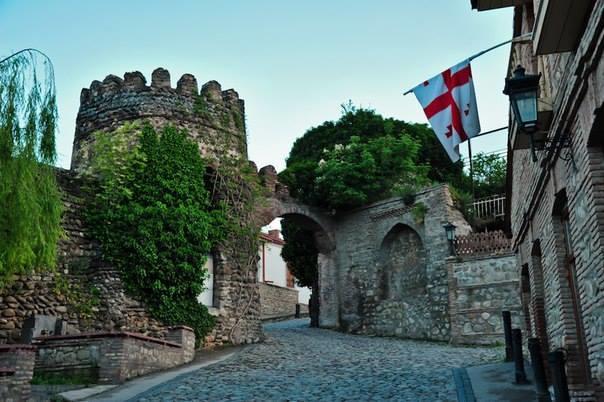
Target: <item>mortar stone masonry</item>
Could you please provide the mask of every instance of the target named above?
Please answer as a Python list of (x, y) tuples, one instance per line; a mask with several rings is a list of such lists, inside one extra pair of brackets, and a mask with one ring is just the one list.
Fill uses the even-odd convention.
[(170, 340), (163, 340), (144, 336), (139, 334), (126, 332), (98, 332), (75, 335), (38, 337), (34, 340), (37, 350), (35, 369), (36, 373), (63, 373), (67, 375), (77, 373), (81, 375), (85, 373), (100, 383), (119, 383), (131, 378), (180, 365), (190, 362), (194, 358), (195, 342), (195, 337), (192, 329), (187, 327), (174, 327), (168, 329)]
[(261, 310), (261, 320), (269, 320), (283, 318), (293, 318), (295, 314), (296, 305), (298, 302), (298, 291), (294, 289), (284, 287), (267, 283), (259, 283), (259, 287)]
[(503, 339), (503, 325), (501, 311), (512, 311), (512, 325), (519, 328), (522, 324), (521, 316), (520, 281), (515, 254), (511, 253), (488, 256), (477, 256), (451, 257), (447, 259), (449, 282), (449, 301), (452, 331), (452, 342), (463, 344), (490, 344), (501, 343)]
[(33, 376), (36, 349), (33, 345), (16, 344), (11, 345), (0, 345), (0, 400), (7, 402), (15, 402), (29, 400), (31, 393), (31, 386), (30, 382)]

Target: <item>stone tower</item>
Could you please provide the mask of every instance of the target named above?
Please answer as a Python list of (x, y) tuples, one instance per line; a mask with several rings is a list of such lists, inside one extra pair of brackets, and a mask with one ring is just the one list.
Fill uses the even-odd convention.
[[(148, 122), (158, 131), (167, 125), (186, 130), (189, 137), (198, 145), (200, 152), (208, 161), (209, 165), (217, 165), (227, 157), (239, 157), (247, 162), (247, 150), (244, 103), (233, 89), (223, 91), (217, 81), (209, 81), (199, 89), (196, 78), (190, 74), (185, 74), (177, 81), (176, 88), (171, 87), (170, 73), (161, 67), (152, 72), (151, 84), (147, 85), (144, 75), (139, 72), (125, 73), (123, 79), (111, 74), (102, 81), (93, 81), (90, 87), (82, 89), (79, 113), (77, 117), (71, 166), (72, 172), (78, 174), (86, 170), (94, 156), (91, 151), (97, 132), (112, 132), (127, 123), (138, 122)], [(258, 341), (262, 335), (259, 317), (259, 305), (258, 286), (254, 276), (247, 273), (248, 267), (242, 267), (227, 248), (214, 250), (213, 301), (210, 311), (216, 315), (217, 321), (214, 330), (206, 339), (206, 343), (249, 343)]]
[(220, 155), (225, 149), (230, 153), (247, 157), (244, 103), (233, 89), (222, 91), (219, 82), (209, 81), (199, 90), (196, 78), (190, 74), (185, 74), (178, 80), (176, 88), (172, 88), (169, 71), (158, 67), (152, 74), (150, 87), (143, 74), (137, 71), (124, 74), (124, 79), (109, 74), (102, 82), (94, 80), (90, 87), (82, 89), (73, 147), (71, 169), (80, 172), (88, 166), (90, 157), (90, 146), (94, 141), (94, 132), (99, 131), (112, 131), (129, 122), (148, 121), (157, 129), (168, 125), (187, 130), (188, 134), (198, 145), (203, 156), (220, 160)]

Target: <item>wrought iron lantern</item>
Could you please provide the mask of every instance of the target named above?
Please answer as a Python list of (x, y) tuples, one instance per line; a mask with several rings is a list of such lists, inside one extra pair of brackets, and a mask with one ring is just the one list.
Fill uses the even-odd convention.
[(446, 232), (447, 239), (449, 243), (450, 249), (450, 254), (453, 255), (454, 253), (454, 248), (453, 244), (455, 237), (455, 231), (456, 227), (453, 223), (448, 222), (443, 226)]
[(503, 93), (509, 96), (512, 109), (516, 119), (522, 130), (528, 133), (534, 133), (537, 129), (537, 103), (540, 75), (525, 74), (525, 69), (520, 65), (514, 70), (512, 79), (507, 77)]
[(514, 71), (512, 78), (506, 78), (505, 87), (503, 93), (509, 96), (511, 106), (516, 120), (521, 130), (529, 136), (530, 146), (534, 161), (536, 161), (536, 156), (534, 146), (534, 140), (533, 135), (538, 129), (538, 108), (537, 104), (540, 75), (525, 74), (525, 70), (522, 66), (518, 65)]

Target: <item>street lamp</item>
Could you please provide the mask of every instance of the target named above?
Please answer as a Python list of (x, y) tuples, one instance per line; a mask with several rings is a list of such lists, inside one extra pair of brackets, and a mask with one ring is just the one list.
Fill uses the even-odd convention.
[(537, 131), (538, 113), (537, 103), (540, 75), (525, 74), (525, 70), (522, 66), (518, 65), (514, 71), (512, 78), (506, 78), (505, 86), (503, 93), (509, 96), (511, 106), (516, 120), (522, 131), (526, 133), (529, 137), (530, 145), (533, 158), (533, 162), (537, 160), (534, 148), (534, 141), (533, 134)]
[(450, 255), (454, 255), (454, 249), (453, 242), (455, 238), (455, 231), (456, 227), (453, 223), (448, 222), (443, 226), (446, 232), (447, 239), (449, 243), (450, 249)]

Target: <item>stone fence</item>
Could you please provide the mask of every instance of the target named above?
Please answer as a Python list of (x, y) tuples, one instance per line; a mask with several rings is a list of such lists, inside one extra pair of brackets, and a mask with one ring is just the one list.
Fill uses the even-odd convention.
[(33, 345), (14, 344), (10, 345), (0, 345), (0, 400), (6, 402), (30, 400), (31, 392), (31, 380), (33, 375), (36, 349)]
[(294, 289), (288, 288), (266, 283), (259, 283), (261, 307), (261, 320), (269, 320), (293, 318), (296, 310), (296, 305), (298, 302), (298, 291)]
[(102, 332), (74, 335), (37, 337), (34, 341), (38, 349), (35, 368), (36, 372), (44, 373), (87, 374), (91, 377), (98, 379), (98, 383), (119, 383), (131, 378), (180, 365), (190, 362), (194, 358), (195, 336), (191, 328), (182, 326), (170, 328), (166, 340), (149, 337), (139, 334), (127, 332)]
[(464, 344), (494, 344), (504, 341), (501, 310), (509, 310), (518, 314), (512, 314), (515, 326), (520, 326), (521, 310), (519, 280), (515, 254), (510, 253), (496, 255), (484, 256), (480, 255), (448, 258), (447, 262), (449, 282), (449, 309), (451, 325), (451, 338), (453, 343)]

